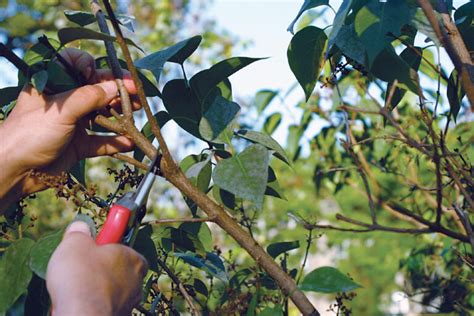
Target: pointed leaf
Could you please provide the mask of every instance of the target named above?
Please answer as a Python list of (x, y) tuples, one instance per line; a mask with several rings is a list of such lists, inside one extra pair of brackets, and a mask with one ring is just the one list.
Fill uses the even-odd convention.
[(263, 59), (261, 58), (238, 57), (234, 57), (222, 61), (214, 65), (210, 68), (202, 71), (193, 76), (190, 80), (190, 84), (195, 93), (199, 100), (204, 100), (213, 88), (221, 82), (225, 80), (233, 74), (241, 69), (258, 60)]
[(288, 61), (291, 69), (305, 93), (306, 99), (307, 101), (312, 93), (318, 79), (323, 58), (323, 54), (327, 41), (327, 37), (323, 30), (313, 26), (308, 26), (298, 32), (292, 39), (287, 52)]
[(410, 22), (415, 14), (415, 10), (404, 1), (392, 1), (382, 2), (377, 0), (371, 0), (368, 4), (360, 9), (357, 13), (354, 22), (355, 30), (360, 39), (366, 45), (369, 67), (374, 61), (381, 51), (385, 49), (396, 38), (392, 37), (401, 35), (401, 30), (404, 25)]
[(214, 170), (212, 178), (217, 186), (238, 196), (244, 199), (254, 202), (257, 208), (261, 208), (266, 187), (268, 175), (268, 169), (269, 159), (268, 150), (259, 144), (255, 144), (248, 147), (236, 156), (220, 161)]
[(237, 136), (244, 138), (255, 143), (263, 145), (269, 149), (273, 150), (275, 156), (289, 165), (291, 164), (284, 150), (279, 143), (275, 141), (272, 137), (264, 133), (254, 131), (246, 130), (240, 130), (236, 132)]
[(458, 73), (456, 69), (454, 69), (451, 74), (448, 81), (447, 90), (447, 97), (449, 102), (450, 108), (450, 114), (456, 123), (457, 116), (460, 110), (462, 102), (463, 97), (465, 96), (465, 92), (460, 81)]
[(41, 94), (46, 86), (48, 79), (48, 73), (46, 70), (42, 70), (32, 75), (31, 80), (32, 85), (38, 90)]
[(263, 129), (265, 132), (266, 133), (270, 135), (277, 129), (282, 120), (282, 114), (280, 113), (273, 113), (273, 114), (266, 118), (265, 122), (264, 123)]
[(165, 63), (168, 61), (182, 64), (187, 57), (188, 57), (196, 50), (200, 43), (202, 38), (201, 36), (194, 36), (194, 37), (181, 41), (165, 49), (151, 54), (135, 61), (134, 63), (137, 67), (141, 68), (146, 69), (152, 72), (158, 83)]
[(8, 87), (0, 89), (0, 107), (2, 107), (7, 105), (18, 98), (18, 96), (22, 89), (22, 87)]
[(35, 243), (32, 239), (24, 238), (14, 242), (7, 249), (0, 260), (0, 279), (2, 280), (2, 284), (0, 287), (0, 313), (5, 313), (23, 293), (26, 293), (28, 285), (32, 277), (32, 273), (28, 265), (28, 261), (31, 249)]
[[(115, 42), (116, 38), (113, 36), (82, 27), (66, 27), (68, 28), (63, 28), (58, 31), (58, 37), (62, 45), (69, 43), (76, 40), (98, 40)], [(142, 51), (142, 49), (129, 39), (125, 39), (126, 43), (135, 47)]]
[(232, 136), (232, 122), (239, 111), (240, 107), (237, 103), (229, 101), (221, 96), (217, 96), (212, 103), (210, 107), (202, 117), (199, 126), (199, 132), (203, 139), (217, 143), (229, 143)]
[[(83, 11), (65, 10), (64, 13), (67, 19), (70, 21), (83, 27), (91, 24), (96, 22), (96, 17), (92, 13)], [(133, 25), (134, 17), (125, 15), (118, 14), (116, 17), (119, 23), (125, 27), (129, 30), (133, 32), (134, 30)], [(107, 15), (105, 19), (110, 19)]]
[(300, 247), (300, 245), (299, 241), (292, 241), (290, 242), (279, 242), (270, 244), (267, 248), (267, 250), (268, 254), (274, 258), (274, 259), (278, 257), (279, 255), (291, 250), (296, 249)]
[(258, 91), (255, 97), (254, 103), (259, 113), (263, 112), (265, 108), (269, 105), (276, 95), (278, 95), (278, 91), (270, 90), (262, 90)]
[(341, 29), (344, 25), (345, 20), (351, 8), (352, 4), (352, 0), (343, 0), (343, 2), (340, 6), (337, 12), (332, 25), (331, 32), (329, 36), (327, 48), (326, 53), (327, 51), (326, 55), (327, 57), (330, 50), (331, 50)]
[(290, 24), (287, 30), (288, 31), (292, 33), (290, 34), (294, 34), (294, 26), (301, 15), (307, 10), (323, 5), (328, 5), (330, 1), (326, 0), (305, 0), (297, 15), (293, 21)]
[(82, 159), (73, 166), (69, 171), (70, 174), (73, 175), (76, 180), (80, 183), (85, 186), (86, 185), (85, 172), (85, 168), (86, 164), (85, 159)]
[(228, 283), (228, 277), (223, 264), (220, 258), (216, 255), (212, 253), (207, 252), (204, 257), (193, 253), (188, 252), (184, 253), (175, 253), (174, 255), (189, 264), (200, 269), (221, 280)]
[(323, 293), (328, 293), (347, 292), (361, 287), (361, 285), (357, 284), (350, 278), (335, 268), (331, 267), (321, 267), (314, 270), (307, 275), (303, 280), (299, 286), (300, 289), (304, 291), (309, 291)]
[(57, 247), (61, 241), (63, 236), (64, 230), (62, 229), (55, 232), (46, 235), (40, 238), (32, 248), (30, 256), (29, 265), (32, 271), (36, 273), (40, 277), (45, 280), (46, 276), (46, 272), (48, 263), (54, 251)]

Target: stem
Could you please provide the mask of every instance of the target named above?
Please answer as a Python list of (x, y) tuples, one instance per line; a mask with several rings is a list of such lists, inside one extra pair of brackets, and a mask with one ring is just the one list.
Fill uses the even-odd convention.
[(157, 258), (157, 262), (160, 266), (168, 275), (172, 280), (178, 287), (179, 290), (185, 299), (191, 310), (191, 315), (195, 316), (199, 315), (199, 314), (196, 308), (193, 303), (192, 299), (188, 293), (187, 292), (182, 283), (179, 279), (160, 258)]
[[(142, 84), (137, 75), (137, 71), (132, 61), (131, 56), (111, 7), (108, 1), (104, 0), (104, 3), (115, 30), (118, 43), (121, 47), (134, 81), (137, 88), (140, 101), (147, 114), (153, 132), (158, 140), (163, 157), (160, 166), (166, 179), (185, 195), (191, 199), (211, 218), (215, 218), (215, 222), (225, 231), (237, 241), (278, 284), (285, 295), (289, 296), (303, 315), (311, 315), (313, 316), (320, 315), (302, 291), (298, 289), (294, 280), (287, 274), (282, 269), (248, 233), (219, 205), (193, 185), (175, 163), (161, 134), (161, 132), (150, 110), (144, 93)], [(136, 128), (133, 123), (125, 122), (125, 128), (128, 136), (133, 139), (139, 148), (150, 158), (154, 156), (155, 150), (151, 144)], [(116, 56), (108, 56), (112, 58), (116, 58)], [(122, 99), (125, 96), (121, 94)]]
[(307, 242), (303, 262), (302, 264), (296, 280), (296, 284), (299, 284), (301, 278), (303, 274), (303, 271), (306, 265), (308, 257), (311, 244), (312, 240), (312, 233), (313, 229), (309, 229), (308, 234), (308, 236), (306, 242)]
[(2, 43), (0, 43), (0, 56), (4, 57), (16, 67), (25, 75), (29, 74), (28, 73), (29, 68), (28, 64), (21, 59), (15, 54), (7, 46)]
[(452, 21), (443, 2), (438, 0), (438, 6), (444, 11), (441, 13), (442, 23), (437, 19), (435, 12), (431, 4), (428, 0), (418, 0), (418, 4), (419, 4), (432, 27), (435, 32), (437, 37), (443, 45), (456, 68), (460, 74), (462, 85), (470, 102), (471, 108), (474, 112), (474, 87), (473, 83), (474, 73), (472, 60), (463, 40), (456, 26)]

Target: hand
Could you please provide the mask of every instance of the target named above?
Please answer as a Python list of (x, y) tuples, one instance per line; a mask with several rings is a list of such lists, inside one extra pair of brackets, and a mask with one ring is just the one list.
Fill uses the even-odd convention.
[[(96, 70), (94, 60), (89, 54), (75, 49), (66, 49), (60, 54), (87, 79), (88, 85), (62, 93), (54, 95), (39, 94), (31, 85), (27, 85), (20, 94), (16, 106), (8, 117), (0, 127), (0, 137), (2, 144), (0, 151), (0, 160), (3, 164), (0, 174), (0, 203), (5, 207), (15, 200), (32, 193), (44, 189), (44, 185), (36, 179), (32, 179), (28, 174), (31, 169), (36, 169), (49, 175), (57, 175), (64, 171), (68, 171), (76, 162), (84, 158), (107, 155), (132, 150), (134, 146), (133, 141), (124, 136), (106, 136), (88, 135), (86, 128), (89, 124), (90, 114), (103, 109), (108, 105), (115, 107), (120, 111), (116, 85), (112, 73), (108, 70)], [(126, 87), (130, 94), (136, 94), (136, 89), (130, 77), (126, 75), (124, 81)], [(134, 104), (134, 109), (138, 108), (138, 104)]]
[(89, 227), (85, 222), (75, 221), (68, 227), (62, 241), (53, 254), (48, 264), (46, 280), (47, 288), (51, 298), (55, 316), (96, 315), (130, 315), (133, 307), (140, 302), (142, 295), (142, 281), (147, 271), (147, 265), (145, 259), (129, 247), (117, 244), (97, 246), (91, 236)]

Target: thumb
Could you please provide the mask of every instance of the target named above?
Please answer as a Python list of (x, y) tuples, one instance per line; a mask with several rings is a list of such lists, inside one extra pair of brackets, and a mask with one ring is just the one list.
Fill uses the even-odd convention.
[(92, 233), (90, 228), (88, 224), (84, 221), (76, 220), (71, 223), (66, 229), (63, 239), (65, 239), (72, 234), (77, 233), (79, 233), (85, 235), (89, 237), (92, 237)]

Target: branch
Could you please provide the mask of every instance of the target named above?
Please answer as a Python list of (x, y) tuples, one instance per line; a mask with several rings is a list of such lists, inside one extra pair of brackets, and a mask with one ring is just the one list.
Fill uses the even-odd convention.
[(415, 219), (429, 228), (433, 232), (437, 232), (466, 243), (470, 241), (467, 236), (457, 233), (446, 228), (441, 225), (436, 224), (429, 221), (407, 209), (397, 204), (389, 204), (391, 208), (400, 213)]
[(121, 160), (134, 166), (140, 169), (144, 170), (148, 170), (148, 165), (141, 162), (127, 155), (117, 153), (111, 156), (115, 158)]
[(199, 315), (199, 314), (196, 308), (193, 303), (192, 299), (179, 279), (160, 258), (156, 258), (157, 262), (160, 266), (168, 275), (172, 280), (178, 287), (178, 288), (185, 299), (191, 310), (191, 315), (195, 316)]
[(454, 204), (453, 205), (454, 209), (462, 223), (464, 227), (469, 238), (470, 245), (471, 245), (472, 255), (474, 258), (474, 235), (471, 223), (470, 222), (469, 217), (464, 210), (461, 209), (458, 205)]
[(443, 2), (438, 0), (438, 4), (441, 8), (443, 12), (441, 13), (442, 21), (442, 26), (435, 14), (435, 12), (431, 4), (428, 0), (418, 0), (418, 4), (419, 4), (432, 27), (435, 32), (437, 37), (445, 48), (449, 56), (459, 73), (461, 78), (461, 82), (471, 105), (471, 110), (474, 111), (474, 84), (473, 86), (474, 77), (473, 64), (470, 55), (460, 34), (456, 26), (452, 21)]
[(144, 222), (143, 225), (149, 224), (152, 225), (156, 225), (169, 224), (187, 222), (195, 223), (204, 222), (213, 222), (216, 220), (213, 218), (208, 217), (204, 218), (187, 218), (167, 219), (162, 219), (150, 221), (148, 222)]
[[(215, 218), (215, 222), (225, 231), (237, 241), (271, 277), (275, 280), (281, 289), (284, 295), (289, 296), (302, 314), (315, 316), (319, 314), (309, 300), (301, 290), (299, 290), (294, 280), (286, 273), (281, 268), (267, 252), (226, 212), (224, 208), (213, 201), (204, 193), (194, 186), (179, 168), (172, 157), (150, 110), (145, 96), (141, 82), (138, 78), (136, 69), (132, 61), (130, 53), (122, 35), (121, 31), (114, 14), (107, 0), (104, 2), (115, 30), (118, 43), (121, 47), (134, 81), (137, 88), (141, 103), (146, 112), (153, 131), (159, 143), (163, 158), (160, 166), (166, 179), (185, 195), (191, 199), (211, 218)], [(139, 148), (150, 158), (154, 156), (155, 150), (149, 141), (138, 131), (134, 125), (126, 121), (125, 129), (128, 136), (133, 139)], [(108, 56), (115, 59), (116, 56)], [(95, 0), (91, 1), (96, 4)]]
[(24, 75), (28, 75), (29, 66), (11, 50), (5, 45), (2, 43), (0, 43), (0, 56), (4, 57), (11, 63), (21, 71)]
[(127, 65), (137, 89), (139, 99), (142, 106), (145, 111), (146, 115), (152, 131), (158, 141), (160, 148), (165, 159), (171, 159), (167, 145), (162, 136), (160, 128), (157, 123), (157, 122), (152, 113), (146, 97), (144, 92), (143, 85), (140, 79), (139, 79), (137, 70), (133, 63), (130, 52), (127, 45), (114, 12), (108, 0), (103, 0), (103, 2), (110, 20), (112, 23), (119, 46), (120, 46), (126, 61)]

